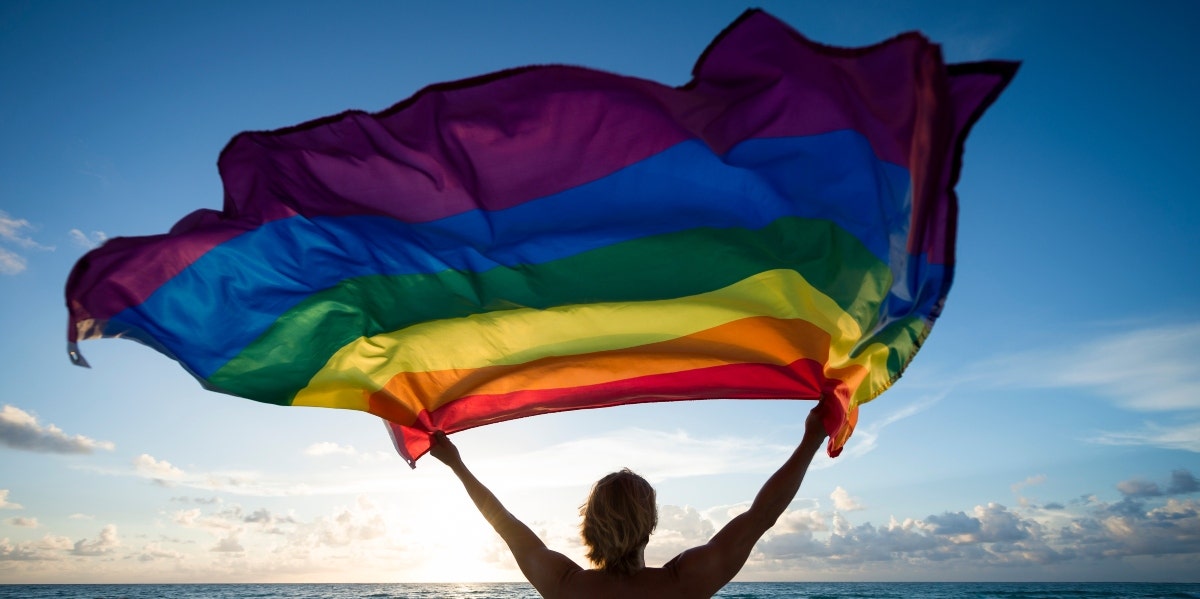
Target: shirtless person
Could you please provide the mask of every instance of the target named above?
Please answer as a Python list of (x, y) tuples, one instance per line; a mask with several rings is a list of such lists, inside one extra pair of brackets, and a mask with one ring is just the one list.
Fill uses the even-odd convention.
[(734, 518), (706, 544), (684, 551), (662, 567), (645, 567), (644, 551), (657, 520), (654, 490), (644, 479), (627, 470), (605, 476), (594, 487), (583, 509), (583, 539), (596, 569), (584, 569), (563, 554), (548, 549), (532, 530), (506, 510), (496, 497), (466, 468), (457, 449), (442, 432), (436, 434), (430, 453), (453, 470), (482, 514), (509, 546), (523, 574), (543, 597), (579, 599), (600, 598), (709, 598), (723, 587), (742, 568), (756, 542), (773, 525), (797, 493), (809, 465), (826, 437), (818, 406), (808, 416), (803, 440), (782, 467), (764, 484), (748, 511)]

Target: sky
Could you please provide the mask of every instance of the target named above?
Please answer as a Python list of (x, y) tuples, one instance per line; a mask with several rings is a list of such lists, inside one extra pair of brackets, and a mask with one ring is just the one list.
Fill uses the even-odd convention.
[[(359, 412), (273, 406), (205, 391), (174, 362), (136, 343), (107, 339), (81, 344), (92, 369), (73, 367), (66, 356), (63, 286), (74, 261), (107, 238), (163, 233), (191, 210), (222, 206), (216, 155), (238, 131), (274, 129), (350, 109), (381, 110), (428, 85), (526, 64), (571, 63), (681, 85), (708, 42), (748, 6), (731, 2), (446, 2), (442, 3), (182, 2), (5, 2), (0, 10), (0, 331), (0, 582), (348, 582), (521, 580), (514, 563), (447, 468), (427, 458), (412, 471), (395, 453), (379, 419)], [(996, 58), (1022, 61), (1021, 72), (968, 138), (961, 181), (957, 269), (946, 309), (903, 379), (862, 411), (858, 429), (840, 458), (818, 456), (794, 503), (755, 549), (738, 580), (1200, 581), (1200, 281), (1194, 274), (1200, 251), (1195, 165), (1200, 155), (1200, 2), (867, 2), (764, 2), (764, 8), (815, 41), (842, 46), (868, 45), (915, 28), (941, 44), (950, 63)], [(577, 511), (594, 479), (627, 465), (657, 487), (661, 521), (646, 554), (651, 566), (704, 541), (745, 506), (800, 439), (808, 402), (709, 401), (635, 406), (541, 416), (455, 434), (467, 464), (552, 547), (583, 563)]]

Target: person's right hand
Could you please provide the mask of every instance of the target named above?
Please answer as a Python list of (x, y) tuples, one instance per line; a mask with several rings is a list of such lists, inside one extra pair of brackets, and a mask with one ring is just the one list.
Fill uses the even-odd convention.
[(437, 431), (432, 436), (432, 443), (429, 453), (435, 458), (447, 465), (452, 466), (461, 462), (461, 457), (457, 448), (449, 439), (447, 435), (441, 431)]
[(805, 438), (818, 437), (822, 439), (828, 435), (823, 422), (826, 409), (823, 403), (818, 402), (818, 404), (812, 408), (806, 419), (805, 428)]

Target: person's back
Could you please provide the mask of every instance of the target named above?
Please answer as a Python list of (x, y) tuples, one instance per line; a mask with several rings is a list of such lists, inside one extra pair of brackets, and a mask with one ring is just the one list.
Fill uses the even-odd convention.
[(524, 524), (507, 511), (494, 495), (466, 468), (457, 449), (444, 434), (438, 433), (430, 453), (454, 471), (483, 515), (507, 543), (524, 575), (543, 597), (579, 599), (618, 597), (624, 599), (652, 598), (657, 599), (711, 597), (736, 575), (763, 534), (772, 527), (796, 494), (809, 465), (827, 435), (817, 407), (808, 414), (804, 438), (785, 464), (766, 482), (747, 511), (731, 520), (707, 544), (684, 551), (662, 567), (644, 567), (644, 551), (658, 519), (653, 488), (644, 479), (626, 469), (598, 480), (581, 511), (583, 517), (582, 536), (595, 569), (584, 569), (563, 554), (551, 550)]
[(605, 599), (617, 597), (624, 599), (686, 599), (703, 595), (703, 590), (690, 588), (686, 581), (681, 580), (672, 566), (644, 568), (637, 572), (626, 576), (613, 575), (599, 570), (582, 569), (567, 576), (563, 581), (558, 592), (544, 596), (560, 596), (578, 599)]

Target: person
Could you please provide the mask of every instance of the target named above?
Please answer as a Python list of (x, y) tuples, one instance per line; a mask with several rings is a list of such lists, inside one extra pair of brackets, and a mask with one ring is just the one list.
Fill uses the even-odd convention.
[(654, 599), (711, 597), (736, 575), (763, 534), (772, 527), (796, 495), (812, 459), (826, 438), (820, 403), (807, 416), (804, 437), (786, 462), (766, 482), (747, 511), (730, 520), (708, 543), (684, 551), (661, 567), (645, 567), (644, 550), (657, 520), (654, 490), (645, 480), (626, 469), (598, 480), (581, 511), (583, 539), (595, 568), (586, 570), (564, 555), (549, 549), (529, 527), (511, 514), (465, 465), (458, 450), (443, 432), (435, 433), (430, 454), (453, 470), (484, 517), (507, 544), (523, 574), (543, 597), (581, 599), (597, 598)]

